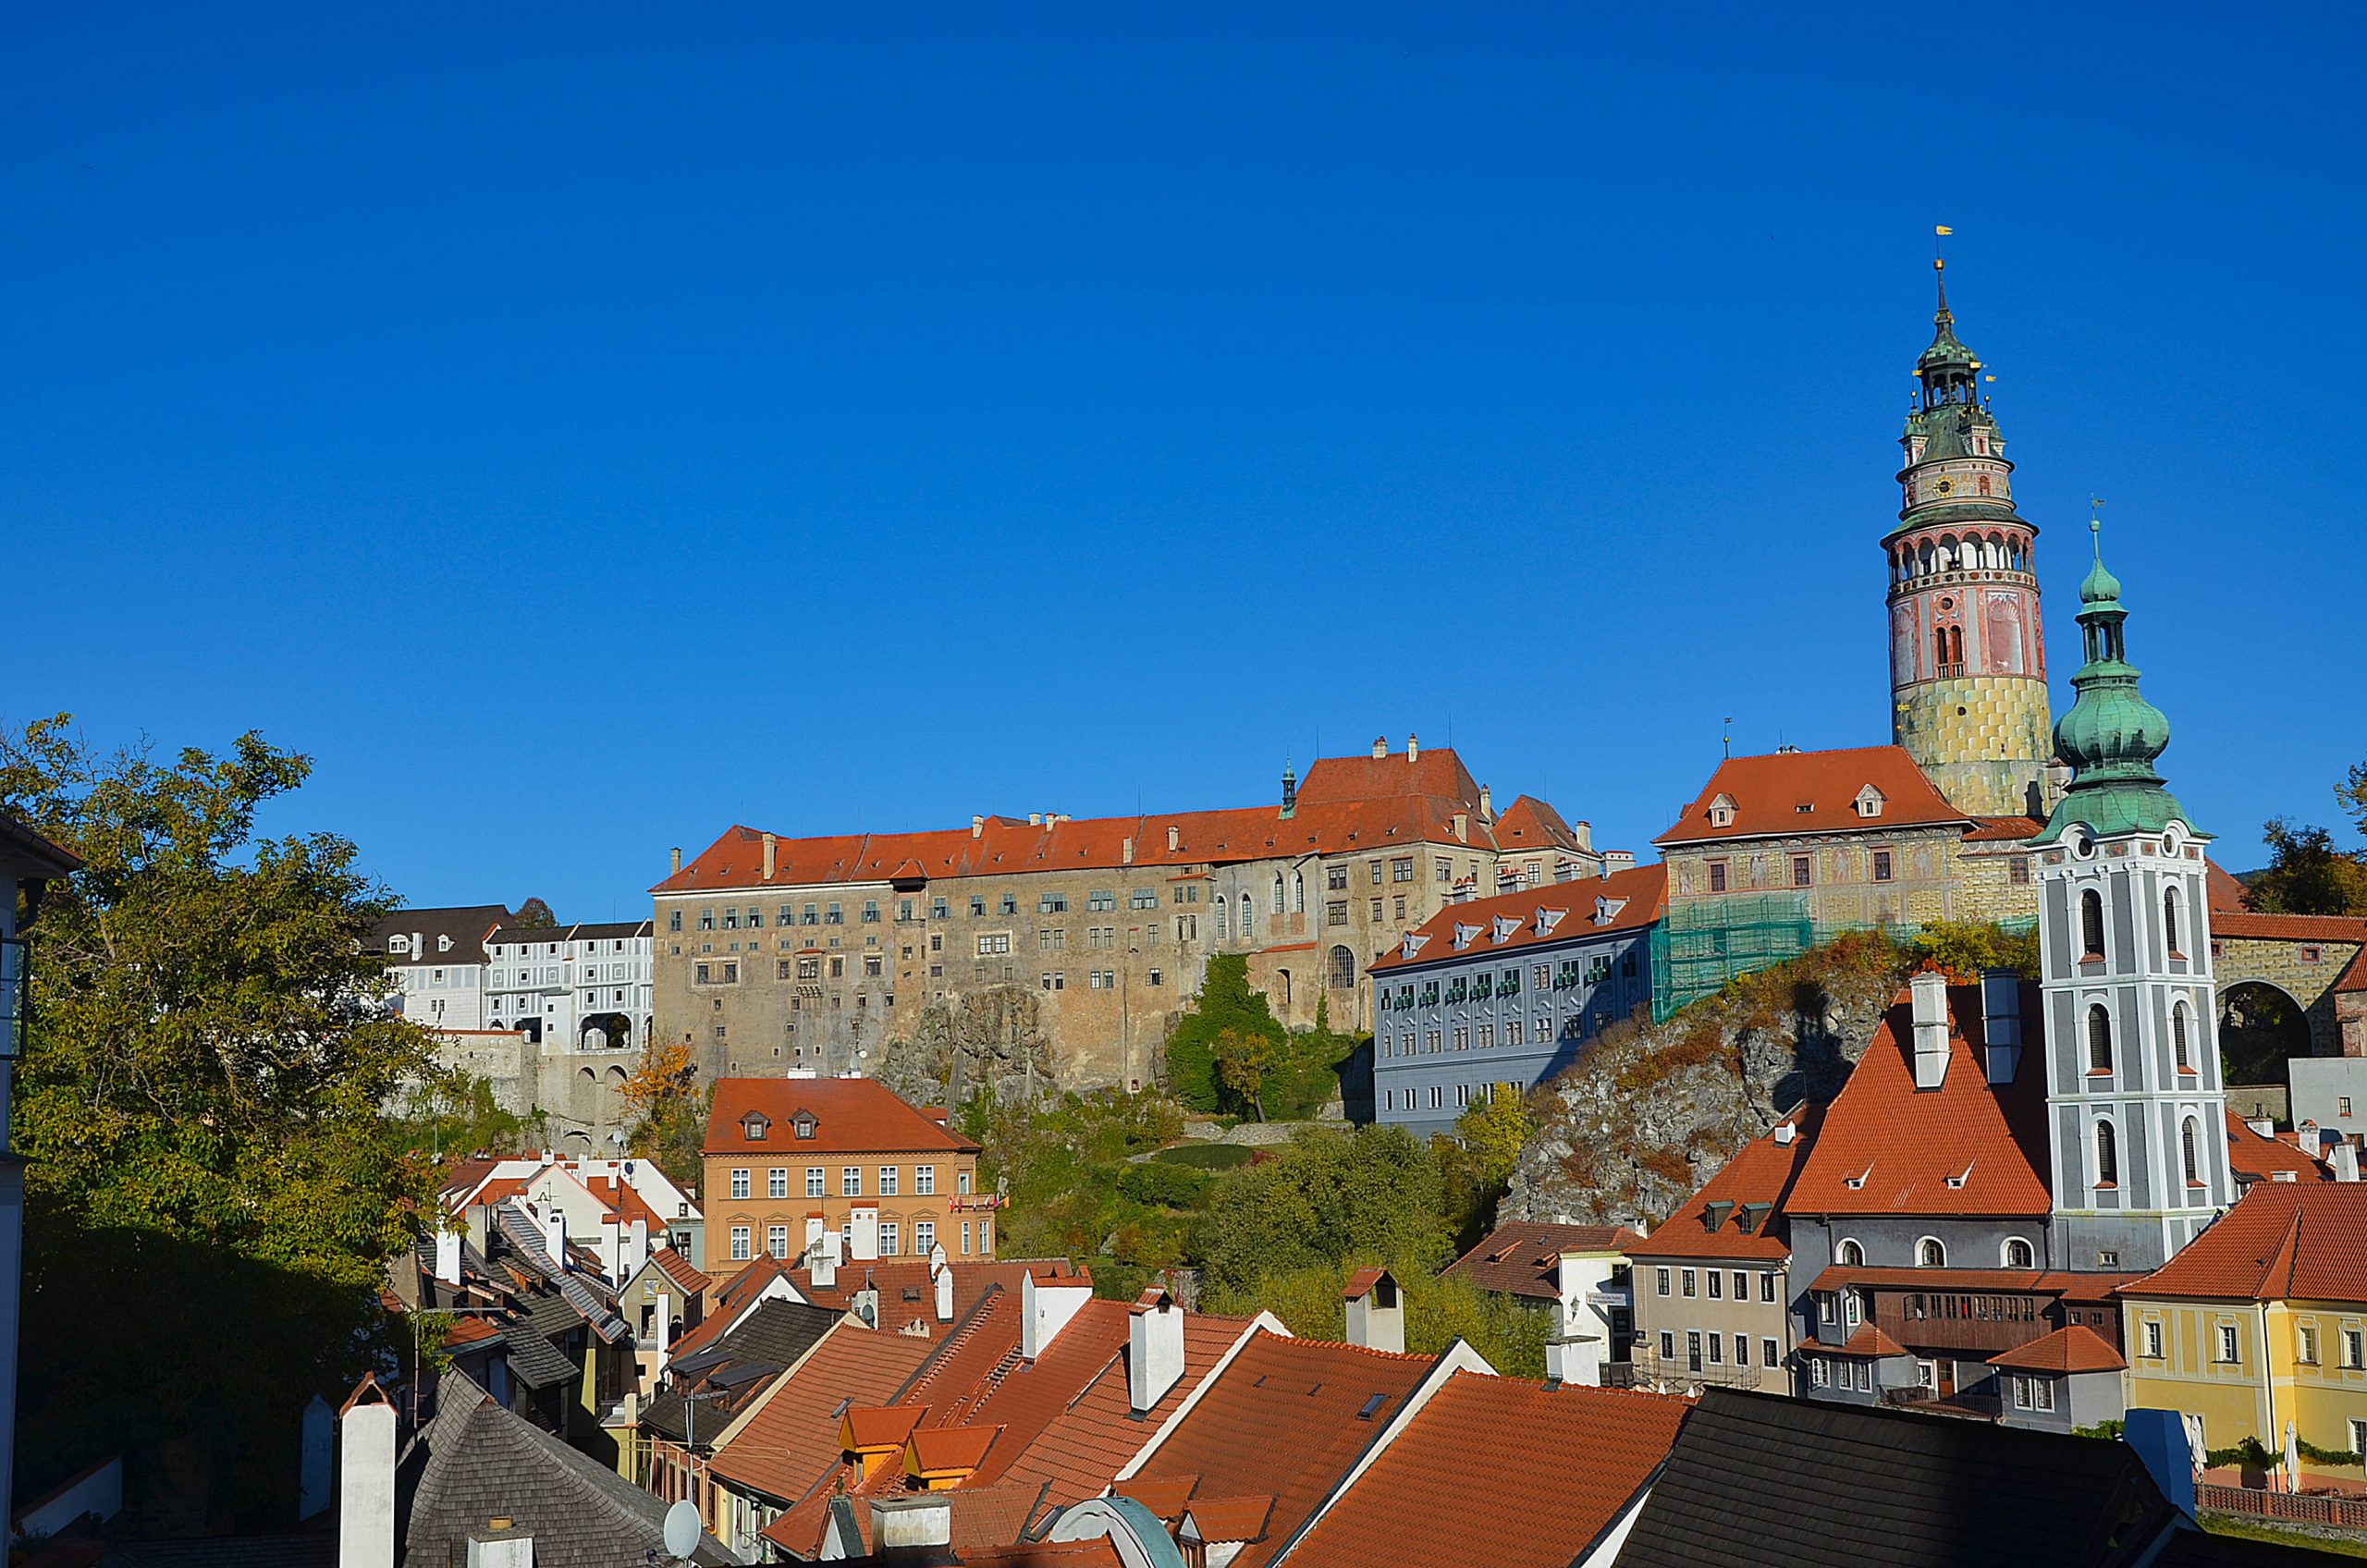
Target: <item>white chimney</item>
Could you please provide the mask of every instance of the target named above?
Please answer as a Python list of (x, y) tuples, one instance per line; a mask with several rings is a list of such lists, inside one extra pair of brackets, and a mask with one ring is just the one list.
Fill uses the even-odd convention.
[(458, 1230), (439, 1228), (435, 1236), (435, 1277), (439, 1283), (457, 1288), (461, 1283), (461, 1235)]
[(849, 1258), (852, 1261), (870, 1262), (878, 1259), (878, 1209), (875, 1207), (855, 1208), (851, 1212), (852, 1234), (849, 1249)]
[(2332, 1145), (2329, 1157), (2336, 1182), (2355, 1182), (2361, 1181), (2361, 1169), (2358, 1148), (2347, 1139)]
[(839, 1231), (827, 1231), (819, 1239), (810, 1257), (810, 1282), (817, 1289), (828, 1290), (835, 1288), (835, 1276), (841, 1259), (843, 1238)]
[(1138, 1417), (1147, 1414), (1174, 1387), (1184, 1372), (1184, 1313), (1166, 1291), (1155, 1287), (1146, 1291), (1129, 1311), (1128, 1377), (1131, 1412)]
[(465, 1568), (533, 1568), (534, 1561), (532, 1532), (514, 1528), (502, 1528), (471, 1532), (467, 1538)]
[(1122, 838), (1122, 864), (1133, 864), (1134, 858), (1134, 839), (1131, 835)]
[(1797, 1137), (1797, 1127), (1792, 1121), (1786, 1121), (1774, 1127), (1772, 1131), (1772, 1141), (1779, 1146), (1789, 1146)]
[(1091, 1284), (1073, 1280), (1038, 1280), (1032, 1268), (1023, 1276), (1022, 1299), (1022, 1356), (1032, 1361), (1041, 1354), (1091, 1297)]
[(656, 1308), (656, 1349), (660, 1363), (665, 1360), (670, 1348), (671, 1329), (671, 1292), (660, 1291), (657, 1295)]
[(762, 879), (769, 883), (774, 877), (777, 866), (777, 836), (768, 830), (762, 835)]
[(546, 1245), (557, 1268), (563, 1272), (569, 1268), (567, 1246), (567, 1229), (565, 1214), (555, 1202), (546, 1207), (543, 1219), (543, 1224)]
[(1386, 1268), (1359, 1270), (1344, 1291), (1347, 1342), (1368, 1349), (1402, 1354), (1404, 1348), (1404, 1329), (1402, 1293), (1393, 1277)]
[(871, 1501), (874, 1550), (882, 1554), (903, 1550), (950, 1547), (950, 1501), (943, 1492), (875, 1497)]
[(1170, 852), (1177, 851), (1180, 847), (1180, 827), (1171, 824), (1167, 829), (1167, 846)]
[(983, 837), (984, 815), (974, 814), (971, 819), (971, 835), (974, 839)]
[(1913, 1026), (1913, 1072), (1915, 1085), (1919, 1092), (1941, 1088), (1949, 1061), (1949, 1042), (1945, 975), (1928, 969), (1916, 974), (1910, 984)]
[(1410, 730), (1406, 750), (1406, 756), (1409, 764), (1417, 762), (1418, 758), (1419, 751), (1417, 739)]
[(1377, 737), (1372, 746), (1371, 755), (1377, 759), (1385, 758), (1388, 752), (1387, 742), (1385, 737)]
[(1628, 851), (1606, 851), (1602, 856), (1604, 876), (1608, 876), (1633, 869), (1637, 864), (1634, 853)]
[(2010, 1084), (2017, 1075), (2021, 1050), (2020, 979), (2012, 970), (1993, 969), (1982, 974), (1981, 990), (1986, 1080), (1993, 1084)]
[(935, 1317), (941, 1323), (950, 1323), (953, 1317), (953, 1278), (950, 1266), (939, 1260), (933, 1271)]
[(338, 1568), (394, 1568), (396, 1504), (395, 1466), (396, 1409), (382, 1395), (368, 1402), (350, 1404), (339, 1420), (340, 1445)]
[(624, 1254), (616, 1282), (619, 1288), (648, 1263), (650, 1250), (650, 1242), (645, 1217), (634, 1217), (626, 1236)]
[(1468, 842), (1468, 815), (1460, 811), (1452, 815), (1452, 827), (1454, 837), (1460, 842)]
[(1494, 818), (1491, 791), (1489, 786), (1482, 784), (1479, 790), (1479, 816), (1483, 823), (1492, 822)]
[(2263, 1117), (2255, 1117), (2247, 1120), (2247, 1124), (2255, 1133), (2266, 1138), (2275, 1138), (2275, 1125), (2273, 1118)]

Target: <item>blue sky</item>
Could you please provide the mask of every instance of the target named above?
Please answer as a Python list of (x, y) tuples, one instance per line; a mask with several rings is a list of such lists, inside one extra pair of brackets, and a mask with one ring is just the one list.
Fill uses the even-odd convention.
[(2148, 695), (2172, 717), (2171, 783), (2241, 867), (2272, 812), (2331, 821), (2330, 782), (2367, 752), (2355, 670), (2366, 619), (2354, 381), (2366, 358), (2357, 9), (1981, 7), (45, 7), (12, 17), (1, 97), (8, 261), (0, 455), (14, 599), (0, 718), (74, 710), (94, 741), (220, 744), (248, 727), (317, 757), (315, 780), (265, 826), (340, 830), (413, 903), (546, 898), (569, 918), (641, 912), (674, 843), (694, 850), (736, 820), (794, 833), (949, 825), (979, 811), (1101, 814), (1269, 800), (1284, 756), (1451, 738), (1497, 795), (1544, 792), (1608, 844), (1644, 848), (1715, 764), (1727, 715), (1739, 751), (1887, 740), (1882, 556), (1913, 355), (1929, 340), (1931, 226), (1947, 222), (1960, 333), (1990, 361), (2024, 513), (2035, 521), (2062, 705), (2089, 493), (2101, 494)]

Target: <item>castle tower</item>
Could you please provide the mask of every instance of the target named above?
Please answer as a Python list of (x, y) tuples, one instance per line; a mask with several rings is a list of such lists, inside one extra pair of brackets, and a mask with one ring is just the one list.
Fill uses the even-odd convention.
[(2044, 828), (2030, 840), (2038, 865), (2055, 1267), (2077, 1270), (2154, 1268), (2235, 1200), (2215, 1028), (2204, 838), (2193, 829), (2154, 767), (2168, 741), (2167, 720), (2138, 693), (2138, 670), (2127, 663), (2120, 585), (2102, 564), (2099, 542), (2095, 564), (2079, 589), (2086, 663), (2072, 680), (2078, 698), (2055, 729), (2055, 745), (2075, 774)]
[(2048, 751), (2049, 708), (2031, 526), (2015, 512), (2002, 433), (1977, 392), (1981, 363), (1956, 337), (1941, 276), (1933, 341), (1916, 362), (1920, 392), (1904, 427), (1901, 522), (1883, 542), (1888, 563), (1894, 735), (1951, 803), (1970, 815), (2042, 815), (2039, 783)]

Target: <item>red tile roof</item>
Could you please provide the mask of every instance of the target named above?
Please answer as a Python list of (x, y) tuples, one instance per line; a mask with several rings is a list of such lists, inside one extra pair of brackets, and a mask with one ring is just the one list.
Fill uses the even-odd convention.
[(2214, 910), (2210, 916), (2211, 936), (2214, 937), (2260, 939), (2367, 945), (2367, 919), (2350, 916), (2253, 913), (2246, 912)]
[[(1723, 1169), (1674, 1211), (1668, 1219), (1626, 1247), (1631, 1258), (1686, 1258), (1779, 1262), (1790, 1257), (1786, 1208), (1797, 1176), (1821, 1126), (1821, 1111), (1811, 1104), (1802, 1104), (1768, 1133), (1744, 1145)], [(1785, 1127), (1794, 1134), (1787, 1144), (1777, 1140)], [(1745, 1212), (1763, 1205), (1766, 1212), (1752, 1218)], [(1752, 1228), (1745, 1232), (1737, 1221), (1750, 1218)]]
[(1257, 1542), (1265, 1541), (1275, 1501), (1271, 1495), (1258, 1495), (1221, 1498), (1195, 1495), (1186, 1507), (1184, 1520), (1196, 1538), (1204, 1543)]
[(1618, 1252), (1641, 1239), (1623, 1227), (1527, 1222), (1501, 1225), (1473, 1248), (1441, 1270), (1442, 1277), (1466, 1278), (1483, 1291), (1544, 1301), (1559, 1301), (1559, 1262), (1562, 1252)]
[(2109, 1342), (2083, 1325), (2073, 1324), (2037, 1340), (1989, 1357), (1989, 1366), (2002, 1369), (2062, 1374), (2116, 1371), (2126, 1369), (2127, 1363)]
[(1138, 1501), (1155, 1515), (1171, 1526), (1180, 1521), (1198, 1483), (1198, 1476), (1193, 1475), (1157, 1478), (1131, 1477), (1117, 1482), (1110, 1488), (1113, 1494)]
[(1005, 1431), (1000, 1426), (967, 1425), (959, 1427), (922, 1427), (912, 1431), (903, 1443), (904, 1464), (907, 1474), (915, 1477), (973, 1472), (983, 1463), (988, 1451)]
[(2297, 1181), (2308, 1182), (2331, 1180), (2331, 1171), (2307, 1153), (2281, 1138), (2265, 1136), (2256, 1132), (2240, 1117), (2231, 1110), (2226, 1113), (2231, 1170), (2240, 1180), (2248, 1177), (2273, 1181), (2281, 1173), (2289, 1173)]
[[(689, 864), (651, 889), (657, 893), (791, 888), (840, 883), (904, 881), (1067, 869), (1155, 870), (1183, 865), (1423, 844), (1468, 844), (1491, 854), (1496, 847), (1491, 831), (1478, 816), (1477, 787), (1452, 751), (1427, 751), (1411, 766), (1404, 756), (1325, 758), (1311, 766), (1290, 819), (1274, 805), (1089, 819), (1058, 817), (1042, 823), (987, 815), (975, 827), (775, 839), (775, 872), (768, 883), (763, 874), (763, 832), (744, 826), (734, 826)], [(1465, 839), (1453, 835), (1453, 816), (1465, 815)]]
[(2229, 911), (2241, 912), (2249, 910), (2248, 890), (2240, 881), (2215, 862), (2206, 857), (2206, 891), (2211, 912)]
[(1873, 1324), (1868, 1323), (1859, 1328), (1845, 1344), (1836, 1347), (1817, 1343), (1813, 1348), (1824, 1354), (1869, 1357), (1902, 1356), (1908, 1353), (1894, 1340)]
[(1368, 1267), (1355, 1270), (1349, 1278), (1343, 1289), (1343, 1300), (1360, 1300), (1389, 1272), (1383, 1268)]
[(929, 1414), (929, 1407), (923, 1403), (848, 1407), (840, 1421), (840, 1447), (842, 1452), (868, 1452), (897, 1448)]
[[(1720, 765), (1700, 794), (1654, 842), (1662, 846), (1794, 834), (1880, 831), (1905, 827), (1944, 824), (1971, 825), (1972, 819), (1948, 803), (1902, 747), (1893, 745), (1727, 758)], [(1870, 784), (1885, 798), (1880, 816), (1859, 817), (1855, 798)], [(1711, 805), (1723, 795), (1734, 805), (1733, 821), (1723, 828), (1711, 825)]]
[[(954, 1134), (875, 1080), (866, 1078), (723, 1078), (715, 1082), (704, 1153), (712, 1156), (744, 1154), (782, 1158), (852, 1153), (975, 1153), (978, 1145)], [(760, 1114), (768, 1124), (761, 1140), (747, 1137), (743, 1123), (751, 1114)], [(794, 1122), (801, 1113), (812, 1115), (816, 1134), (808, 1140), (795, 1137)]]
[[(939, 1489), (933, 1495), (949, 1508), (950, 1550), (963, 1562), (1015, 1561), (1004, 1554), (1013, 1548), (1039, 1503), (1036, 1490), (1024, 1488), (964, 1486)], [(852, 1509), (864, 1552), (878, 1552), (870, 1507), (865, 1502)], [(1098, 1543), (1106, 1545), (1106, 1537), (1096, 1537)]]
[(1557, 849), (1576, 850), (1581, 847), (1579, 838), (1552, 805), (1525, 793), (1517, 798), (1493, 823), (1493, 833), (1501, 852), (1513, 853), (1534, 849)]
[(2367, 991), (2367, 946), (2362, 948), (2335, 984), (2334, 990), (2339, 993), (2352, 993)]
[[(725, 1480), (789, 1502), (797, 1501), (840, 1468), (840, 1405), (878, 1405), (895, 1397), (934, 1348), (929, 1341), (867, 1329), (857, 1324), (841, 1321), (813, 1348), (803, 1364), (769, 1390), (741, 1429), (713, 1455), (712, 1468)], [(802, 1550), (809, 1556), (819, 1537), (818, 1524)]]
[(2237, 1204), (2156, 1271), (2124, 1288), (2124, 1295), (2251, 1300), (2300, 1300), (2367, 1304), (2367, 1184), (2346, 1182), (2264, 1182), (2253, 1185)]
[[(2042, 1217), (2052, 1213), (2052, 1193), (2041, 1172), (2047, 1163), (2042, 1047), (2035, 1037), (2027, 1038), (2014, 1082), (1992, 1087), (1973, 1047), (1981, 1032), (1980, 986), (1959, 986), (1948, 990), (1951, 1025), (1948, 1065), (1940, 1089), (1918, 1091), (1911, 1068), (1912, 1014), (1903, 988), (1840, 1093), (1829, 1106), (1787, 1202), (1795, 1214)], [(2028, 1036), (2037, 1035), (2037, 988), (2025, 985), (2020, 1008)]]
[[(988, 1472), (1011, 1482), (1046, 1485), (1048, 1506), (1063, 1507), (1100, 1493), (1157, 1434), (1222, 1358), (1252, 1331), (1250, 1320), (1188, 1313), (1184, 1321), (1184, 1369), (1177, 1383), (1139, 1418), (1133, 1414), (1125, 1355), (1114, 1355), (1077, 1398), (1045, 1425), (1035, 1439), (1006, 1461), (991, 1455)], [(1121, 1484), (1121, 1489), (1182, 1485), (1180, 1477), (1160, 1481), (1135, 1480)]]
[(2079, 1274), (2056, 1270), (1892, 1268), (1833, 1265), (1821, 1271), (1809, 1287), (1811, 1292), (1831, 1292), (1853, 1285), (1864, 1288), (2028, 1293), (2086, 1300), (2106, 1299), (2116, 1287), (2140, 1278), (2134, 1274)]
[[(1650, 925), (1665, 913), (1666, 867), (1657, 863), (1610, 874), (1607, 877), (1582, 879), (1448, 905), (1368, 967), (1377, 973), (1487, 956), (1586, 937), (1631, 931)], [(1458, 926), (1472, 933), (1467, 945), (1458, 950), (1454, 942)], [(1515, 923), (1500, 939), (1494, 933), (1498, 920)], [(1600, 923), (1596, 918), (1599, 906), (1607, 913)], [(1408, 957), (1408, 940), (1417, 949)]]
[(1203, 1390), (1192, 1409), (1147, 1458), (1138, 1474), (1146, 1478), (1198, 1476), (1196, 1495), (1229, 1496), (1272, 1494), (1277, 1502), (1265, 1542), (1249, 1544), (1234, 1560), (1234, 1568), (1262, 1568), (1274, 1552), (1323, 1501), (1436, 1364), (1433, 1357), (1403, 1355), (1260, 1331), (1254, 1334), (1220, 1377)]
[(2010, 842), (2026, 840), (2043, 829), (2043, 820), (2022, 816), (1975, 817), (1975, 827), (1963, 837), (1965, 842)]
[[(935, 1287), (928, 1259), (901, 1258), (840, 1265), (830, 1288), (813, 1285), (810, 1268), (790, 1267), (782, 1269), (800, 1296), (815, 1305), (846, 1308), (867, 1280), (878, 1295), (877, 1326), (885, 1332), (916, 1331), (933, 1337), (947, 1328), (937, 1320)], [(958, 1257), (948, 1264), (953, 1275), (952, 1323), (958, 1324), (989, 1291), (999, 1288), (1016, 1296), (1025, 1273), (1089, 1281), (1089, 1275), (1077, 1270), (1065, 1259), (970, 1260)]]
[(1582, 1386), (1549, 1389), (1538, 1382), (1461, 1371), (1449, 1378), (1393, 1441), (1302, 1537), (1288, 1560), (1293, 1568), (1425, 1568), (1458, 1555), (1441, 1551), (1441, 1537), (1413, 1522), (1457, 1519), (1485, 1521), (1483, 1559), (1494, 1568), (1562, 1568), (1618, 1516), (1667, 1457), (1689, 1406), (1667, 1396)]
[(705, 1291), (711, 1282), (709, 1277), (692, 1265), (687, 1258), (670, 1247), (659, 1247), (651, 1252), (651, 1260), (668, 1280), (695, 1295)]

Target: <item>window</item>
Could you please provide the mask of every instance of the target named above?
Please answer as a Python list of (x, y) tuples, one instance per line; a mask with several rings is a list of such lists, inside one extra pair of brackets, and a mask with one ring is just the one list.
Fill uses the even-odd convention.
[(825, 1168), (814, 1167), (805, 1169), (804, 1194), (810, 1198), (822, 1198), (825, 1194)]
[(1808, 1361), (1811, 1384), (1821, 1388), (1830, 1383), (1829, 1362), (1823, 1357), (1809, 1357)]
[(882, 1222), (878, 1227), (880, 1254), (882, 1257), (893, 1257), (901, 1255), (900, 1241), (900, 1225), (895, 1222)]
[(2178, 891), (2176, 888), (2169, 888), (2164, 893), (2164, 925), (2165, 946), (2170, 954), (2177, 955), (2182, 952), (2179, 920), (2180, 905)]
[(933, 1253), (936, 1246), (936, 1229), (934, 1221), (914, 1221), (913, 1241), (915, 1254), (926, 1256)]
[(972, 1250), (972, 1222), (963, 1220), (961, 1229), (961, 1251), (963, 1256), (968, 1256)]
[(1659, 1336), (1659, 1353), (1662, 1360), (1674, 1360), (1674, 1333), (1663, 1329)]
[(2158, 1320), (2148, 1320), (2142, 1326), (2143, 1354), (2149, 1358), (2161, 1359), (2164, 1354), (2163, 1324)]
[(2082, 891), (2080, 898), (2082, 949), (2082, 962), (2101, 962), (2104, 956), (2104, 931), (2103, 900), (2099, 892), (2091, 888)]
[(1744, 1270), (1736, 1269), (1732, 1272), (1732, 1299), (1740, 1302), (1747, 1302), (1749, 1298), (1748, 1276)]
[(2008, 1238), (2002, 1250), (2002, 1263), (2006, 1268), (2026, 1270), (2034, 1267), (2034, 1253), (2029, 1242), (2021, 1238)]
[(1946, 1267), (1945, 1248), (1937, 1238), (1926, 1237), (1919, 1242), (1917, 1249), (1917, 1266), (1922, 1268), (1941, 1268)]
[(1772, 1368), (1777, 1366), (1782, 1358), (1778, 1341), (1772, 1337), (1761, 1339), (1761, 1365)]
[(2303, 1365), (2315, 1366), (2318, 1362), (2318, 1347), (2316, 1328), (2310, 1324), (2297, 1325), (2296, 1335), (2296, 1360)]
[(752, 1228), (747, 1225), (735, 1225), (730, 1228), (730, 1258), (734, 1261), (748, 1261), (752, 1256)]
[(1709, 888), (1712, 892), (1725, 892), (1728, 888), (1728, 866), (1724, 861), (1712, 861), (1708, 865)]
[(2223, 1364), (2236, 1364), (2239, 1359), (2238, 1328), (2232, 1324), (2222, 1324), (2217, 1329), (2218, 1361)]
[(2027, 886), (2030, 879), (2029, 855), (2017, 854), (2008, 858), (2008, 883), (2015, 886)]
[(2089, 1071), (2091, 1074), (2110, 1074), (2113, 1067), (2113, 1051), (2111, 1020), (2108, 1011), (2103, 1004), (2093, 1004), (2089, 1008), (2087, 1022)]
[(2116, 1187), (2117, 1182), (2116, 1131), (2109, 1120), (2099, 1120), (2095, 1125), (2094, 1138), (2095, 1151), (2095, 1184), (2099, 1187)]
[(1840, 1244), (1837, 1254), (1839, 1263), (1846, 1267), (1863, 1267), (1864, 1256), (1861, 1244), (1854, 1239), (1845, 1239)]
[(1656, 1293), (1662, 1298), (1670, 1296), (1672, 1289), (1672, 1271), (1668, 1267), (1656, 1268)]
[(732, 1199), (744, 1200), (752, 1196), (751, 1172), (747, 1168), (732, 1169), (730, 1175), (730, 1193)]
[(999, 912), (1006, 916), (1017, 913), (1017, 900), (1015, 894), (1006, 893), (1000, 897), (998, 905)]
[(1326, 905), (1326, 925), (1331, 926), (1346, 926), (1349, 923), (1349, 901), (1344, 900), (1328, 901)]
[(1707, 1335), (1706, 1348), (1708, 1362), (1712, 1365), (1722, 1365), (1723, 1361), (1723, 1337), (1715, 1332), (1711, 1332)]
[[(1772, 1304), (1777, 1302), (1777, 1275), (1772, 1271), (1763, 1271), (1760, 1278), (1760, 1300), (1763, 1303)], [(1769, 1357), (1770, 1365), (1773, 1358)]]
[(845, 1166), (841, 1171), (841, 1196), (858, 1196), (863, 1194), (861, 1167), (856, 1166)]
[(2179, 1072), (2194, 1072), (2189, 1035), (2189, 1011), (2185, 1001), (2181, 999), (2174, 1004), (2171, 1018), (2175, 1064)]
[(2200, 1160), (2198, 1121), (2190, 1116), (2183, 1121), (2181, 1126), (2181, 1155), (2186, 1184), (2190, 1187), (2200, 1187), (2204, 1184)]
[(699, 930), (709, 931), (715, 929), (715, 916), (712, 909), (703, 909), (699, 913), (697, 925)]
[(1690, 1268), (1681, 1270), (1681, 1282), (1682, 1295), (1686, 1298), (1694, 1298), (1697, 1294), (1697, 1271)]
[(2358, 1328), (2346, 1328), (2341, 1330), (2342, 1351), (2342, 1366), (2346, 1369), (2361, 1369), (2367, 1362), (2367, 1356), (2362, 1356), (2362, 1330)]
[(1391, 863), (1391, 878), (1393, 883), (1412, 883), (1415, 878), (1415, 863), (1411, 856), (1393, 859)]
[(1336, 864), (1327, 867), (1326, 883), (1327, 890), (1338, 891), (1346, 889), (1349, 885), (1349, 867)]
[(1888, 851), (1874, 851), (1871, 856), (1871, 878), (1876, 882), (1887, 882), (1893, 880), (1893, 868), (1892, 852)]
[(1151, 909), (1159, 906), (1156, 888), (1138, 888), (1130, 889), (1129, 907), (1135, 910)]
[(878, 1195), (885, 1196), (898, 1195), (900, 1188), (899, 1167), (891, 1166), (878, 1167)]
[(1791, 865), (1792, 875), (1792, 885), (1796, 887), (1807, 887), (1812, 884), (1812, 857), (1806, 855), (1792, 856)]
[(914, 1168), (916, 1195), (934, 1195), (936, 1191), (936, 1167), (932, 1165), (919, 1165)]
[(1747, 1335), (1737, 1332), (1733, 1337), (1733, 1362), (1738, 1366), (1748, 1366), (1750, 1363), (1750, 1341)]
[(841, 904), (836, 901), (831, 901), (826, 904), (824, 924), (830, 925), (843, 925), (843, 913)]
[(1722, 1272), (1714, 1268), (1706, 1271), (1706, 1283), (1708, 1298), (1713, 1300), (1723, 1299), (1723, 1277)]
[(770, 1198), (779, 1199), (788, 1197), (788, 1173), (785, 1168), (774, 1168), (768, 1170), (767, 1193)]
[(789, 1255), (789, 1226), (784, 1223), (777, 1223), (767, 1227), (767, 1253), (775, 1258), (786, 1258)]

